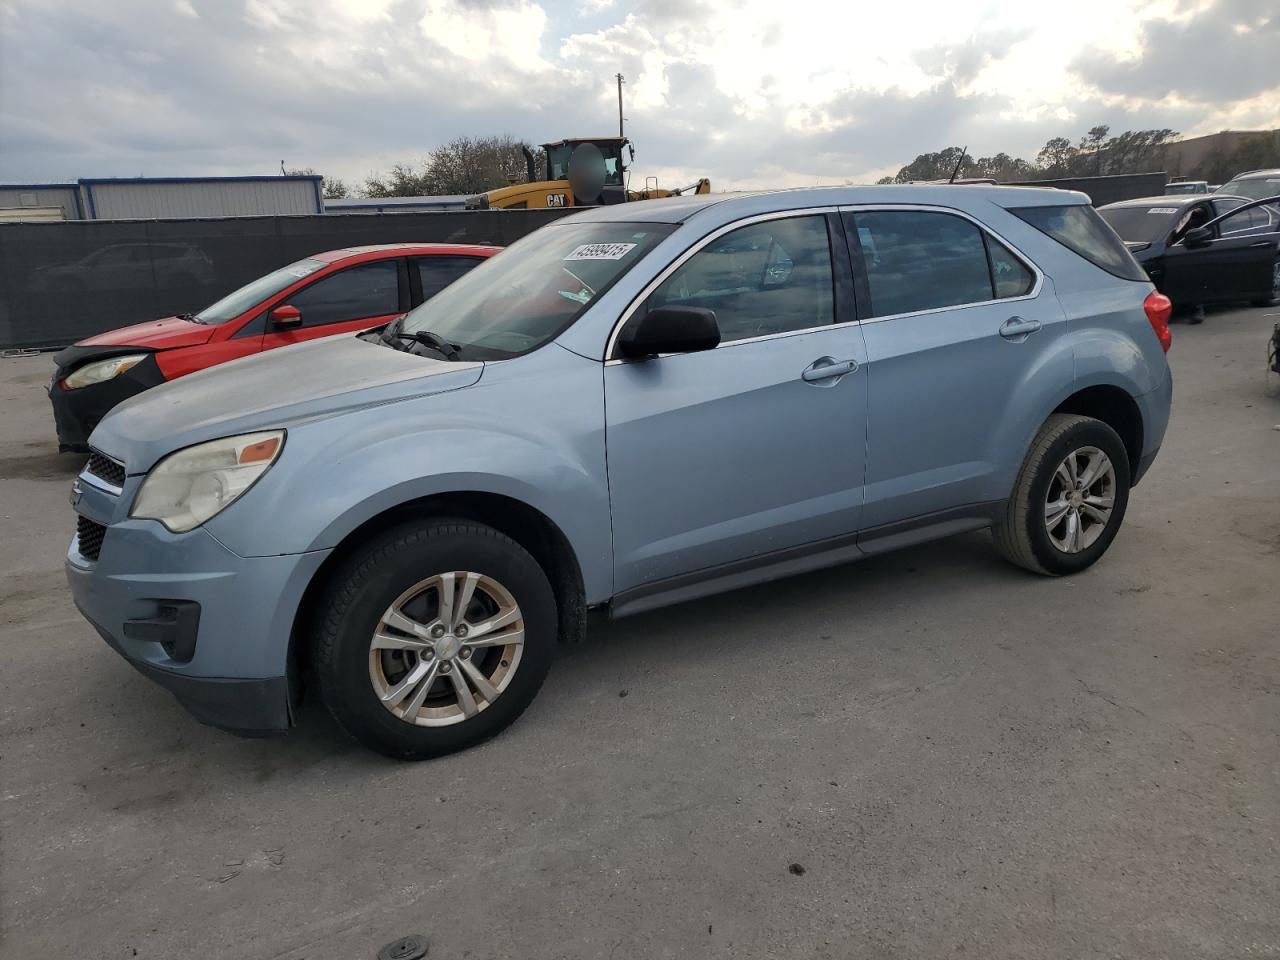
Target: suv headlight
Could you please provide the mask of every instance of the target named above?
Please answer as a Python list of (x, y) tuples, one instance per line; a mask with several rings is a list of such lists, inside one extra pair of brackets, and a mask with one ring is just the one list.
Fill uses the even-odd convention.
[(131, 369), (147, 358), (148, 354), (133, 354), (113, 357), (88, 363), (78, 368), (66, 377), (63, 382), (67, 389), (77, 389), (109, 380)]
[(176, 452), (161, 460), (147, 475), (136, 497), (130, 513), (131, 517), (160, 520), (171, 532), (180, 533), (193, 529), (214, 516), (237, 499), (255, 483), (277, 459), (285, 438), (285, 431), (279, 430), (253, 433), (206, 442)]

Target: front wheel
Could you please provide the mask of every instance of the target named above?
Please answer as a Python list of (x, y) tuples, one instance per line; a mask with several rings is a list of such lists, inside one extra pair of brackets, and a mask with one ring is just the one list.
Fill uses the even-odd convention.
[(1023, 463), (1004, 515), (992, 530), (997, 549), (1011, 562), (1038, 573), (1054, 576), (1074, 573), (1089, 567), (1106, 552), (1121, 525), (1127, 505), (1130, 482), (1129, 461), (1124, 445), (1115, 431), (1102, 421), (1078, 415), (1053, 414), (1039, 430)]
[(498, 531), (474, 522), (444, 520), (395, 528), (362, 547), (337, 571), (326, 594), (314, 643), (314, 661), (322, 698), (342, 728), (372, 750), (397, 758), (421, 759), (465, 749), (501, 731), (521, 714), (538, 692), (552, 660), (558, 629), (556, 601), (544, 572), (524, 549)]

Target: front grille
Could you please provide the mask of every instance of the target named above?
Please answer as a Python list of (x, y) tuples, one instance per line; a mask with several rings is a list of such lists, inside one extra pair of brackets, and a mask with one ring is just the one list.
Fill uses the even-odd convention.
[(115, 487), (123, 487), (126, 474), (124, 466), (116, 461), (96, 451), (92, 451), (84, 471), (102, 480)]
[(97, 561), (100, 555), (106, 527), (83, 516), (77, 516), (77, 539), (79, 552), (89, 560)]

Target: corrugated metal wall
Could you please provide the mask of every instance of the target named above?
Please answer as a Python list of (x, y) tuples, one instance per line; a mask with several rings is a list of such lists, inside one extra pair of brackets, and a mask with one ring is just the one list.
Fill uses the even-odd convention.
[(78, 199), (78, 186), (74, 184), (39, 184), (35, 185), (0, 185), (0, 208), (8, 209), (61, 207), (64, 219), (73, 220), (81, 217), (77, 203)]
[(323, 213), (324, 208), (319, 187), (319, 178), (281, 176), (256, 178), (190, 179), (80, 180), (86, 201), (86, 216), (92, 219), (109, 220), (132, 219), (212, 218), (275, 215), (305, 215)]

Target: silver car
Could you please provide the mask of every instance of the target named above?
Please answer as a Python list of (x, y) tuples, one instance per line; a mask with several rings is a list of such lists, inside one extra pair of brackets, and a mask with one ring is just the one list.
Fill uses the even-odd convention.
[(373, 750), (416, 759), (468, 747), (512, 723), (538, 692), (558, 642), (582, 638), (591, 613), (617, 617), (986, 526), (1010, 561), (1042, 575), (1072, 574), (1098, 561), (1119, 531), (1130, 493), (1159, 451), (1170, 408), (1168, 303), (1080, 193), (1020, 188), (924, 185), (829, 189), (649, 201), (585, 210), (527, 236), (397, 322), (371, 334), (333, 337), (220, 366), (156, 388), (115, 408), (89, 438), (93, 453), (73, 492), (78, 528), (65, 562), (76, 603), (109, 644), (206, 722), (248, 734), (287, 730), (302, 692), (318, 694), (344, 728)]

